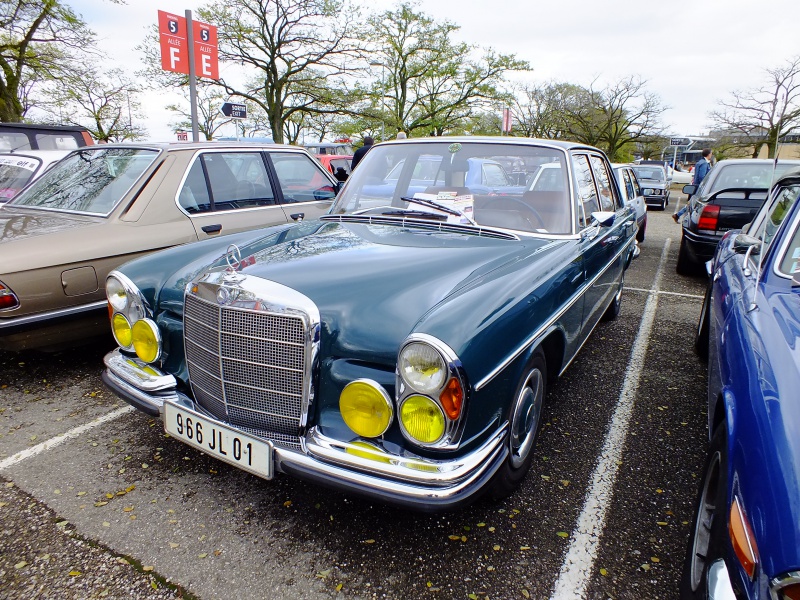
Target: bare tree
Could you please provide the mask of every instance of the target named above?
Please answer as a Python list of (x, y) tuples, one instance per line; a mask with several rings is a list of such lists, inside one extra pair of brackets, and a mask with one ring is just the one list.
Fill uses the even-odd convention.
[(800, 125), (800, 56), (789, 60), (783, 66), (765, 70), (766, 74), (766, 82), (760, 87), (743, 91), (733, 91), (728, 99), (719, 101), (720, 108), (710, 113), (710, 117), (714, 123), (716, 128), (724, 130), (730, 135), (735, 133), (742, 137), (744, 142), (754, 145), (753, 157), (757, 157), (763, 145), (768, 144), (769, 158), (774, 158), (778, 142), (782, 137)]
[[(197, 86), (198, 130), (206, 140), (212, 140), (217, 132), (223, 127), (230, 123), (230, 119), (221, 114), (220, 109), (222, 105), (227, 99), (227, 95), (219, 88), (201, 84)], [(192, 130), (191, 115), (191, 109), (189, 105), (188, 90), (185, 86), (181, 91), (184, 96), (185, 103), (167, 105), (166, 110), (174, 113), (181, 119), (171, 125), (174, 131), (183, 130), (188, 131)]]
[(31, 89), (40, 83), (60, 78), (73, 71), (74, 65), (82, 63), (76, 57), (92, 47), (94, 34), (73, 10), (58, 0), (0, 0), (0, 75), (0, 122), (20, 122), (30, 106)]
[(551, 82), (544, 84), (522, 84), (512, 89), (512, 98), (511, 103), (514, 120), (513, 134), (520, 136), (553, 139), (562, 138), (564, 133), (563, 101), (569, 97), (568, 89), (570, 84)]
[(105, 73), (94, 69), (88, 69), (62, 80), (51, 92), (51, 101), (46, 105), (52, 114), (58, 113), (63, 122), (85, 126), (93, 137), (99, 141), (109, 142), (141, 139), (147, 135), (146, 128), (138, 122), (143, 118), (140, 103), (136, 95), (141, 91), (129, 77), (120, 69), (113, 69)]
[(646, 81), (634, 76), (629, 76), (600, 89), (596, 89), (594, 83), (587, 88), (572, 86), (566, 88), (566, 96), (563, 102), (564, 128), (567, 135), (579, 141), (599, 147), (604, 150), (612, 160), (623, 155), (625, 146), (663, 134), (659, 118), (666, 109), (656, 95), (646, 91)]

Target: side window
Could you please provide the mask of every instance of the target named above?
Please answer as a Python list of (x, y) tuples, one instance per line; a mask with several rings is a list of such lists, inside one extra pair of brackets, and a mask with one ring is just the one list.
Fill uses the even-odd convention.
[(795, 221), (795, 230), (779, 266), (779, 270), (783, 273), (791, 277), (800, 272), (800, 227)]
[(786, 216), (790, 211), (793, 205), (797, 202), (800, 195), (800, 185), (793, 185), (784, 188), (778, 192), (778, 196), (770, 207), (768, 213), (763, 220), (755, 236), (763, 241), (764, 245), (760, 255), (764, 256), (776, 233)]
[(250, 208), (275, 204), (275, 198), (261, 153), (257, 152), (232, 152), (228, 153), (204, 153), (192, 165), (179, 195), (179, 203), (190, 214), (206, 212)]
[(616, 211), (618, 204), (615, 200), (610, 176), (605, 162), (598, 156), (590, 156), (591, 165), (592, 165), (598, 187), (601, 210), (606, 211)]
[(270, 155), (283, 194), (284, 202), (291, 203), (326, 200), (334, 200), (336, 193), (333, 186), (320, 167), (311, 157), (298, 153), (285, 153), (277, 152)]
[(632, 187), (634, 192), (634, 196), (638, 196), (642, 195), (641, 189), (637, 178), (634, 171), (630, 170), (629, 174), (631, 179)]
[(624, 185), (628, 199), (633, 200), (636, 196), (633, 185), (633, 179), (629, 170), (625, 169), (623, 172), (624, 176)]
[(508, 178), (502, 166), (498, 164), (484, 163), (482, 168), (483, 180), (483, 184), (491, 187), (504, 186), (510, 185)]
[(600, 209), (597, 192), (588, 159), (587, 155), (576, 155), (572, 157), (577, 187), (582, 213), (580, 216), (580, 224), (582, 228), (588, 226), (591, 220), (591, 213), (599, 211)]

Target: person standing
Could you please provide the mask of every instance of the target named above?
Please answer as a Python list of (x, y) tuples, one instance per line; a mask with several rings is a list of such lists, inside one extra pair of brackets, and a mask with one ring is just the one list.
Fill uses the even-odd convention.
[(355, 151), (352, 159), (351, 172), (355, 169), (358, 164), (363, 158), (367, 152), (371, 149), (374, 144), (374, 138), (370, 136), (365, 136), (363, 140), (363, 146)]
[[(713, 154), (711, 149), (707, 148), (702, 150), (702, 158), (695, 164), (692, 185), (699, 187), (703, 180), (707, 175), (711, 168), (711, 161), (713, 158)], [(687, 198), (687, 204), (671, 216), (678, 223), (680, 218), (689, 208), (689, 203)]]

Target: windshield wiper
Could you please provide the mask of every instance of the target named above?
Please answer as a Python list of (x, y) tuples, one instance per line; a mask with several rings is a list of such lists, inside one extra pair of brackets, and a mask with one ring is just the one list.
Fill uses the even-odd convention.
[(443, 221), (447, 219), (447, 216), (423, 211), (404, 209), (399, 209), (380, 213), (383, 215), (388, 216), (405, 216), (419, 218), (428, 218)]
[(473, 219), (457, 208), (446, 206), (435, 201), (431, 200), (423, 199), (412, 197), (401, 197), (400, 199), (407, 202), (417, 204), (439, 210), (448, 214), (461, 217), (467, 220), (471, 225), (477, 225)]

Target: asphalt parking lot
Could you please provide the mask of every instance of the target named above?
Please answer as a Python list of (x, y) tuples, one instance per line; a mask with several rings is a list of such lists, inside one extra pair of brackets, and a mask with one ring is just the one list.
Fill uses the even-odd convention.
[(375, 505), (283, 476), (267, 482), (218, 462), (166, 436), (157, 421), (132, 411), (105, 388), (100, 379), (102, 357), (112, 342), (54, 355), (0, 353), (0, 595), (4, 598), (142, 598), (259, 599), (264, 598), (675, 599), (706, 439), (705, 366), (693, 355), (692, 340), (706, 282), (674, 273), (681, 229), (671, 220), (672, 204), (665, 212), (651, 211), (641, 254), (628, 271), (620, 319), (600, 324), (563, 377), (551, 386), (533, 467), (520, 491), (505, 501), (480, 503), (456, 512), (428, 516)]

